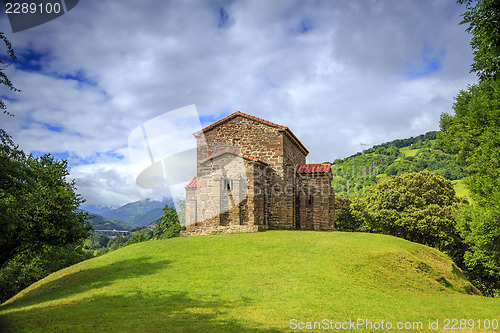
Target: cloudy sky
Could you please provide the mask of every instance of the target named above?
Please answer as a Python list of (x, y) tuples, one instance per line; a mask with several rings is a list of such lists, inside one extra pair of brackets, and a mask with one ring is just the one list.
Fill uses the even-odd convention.
[(15, 117), (0, 116), (0, 124), (25, 151), (37, 154), (48, 153), (68, 159), (70, 171), (79, 191), (90, 205), (116, 206), (147, 197), (160, 198), (166, 190), (148, 190), (137, 187), (131, 166), (127, 138), (134, 129), (151, 119), (172, 110), (195, 103), (202, 127), (237, 110), (289, 127), (309, 150), (308, 163), (319, 163), (349, 156), (361, 150), (360, 142), (368, 147), (395, 139), (419, 135), (439, 128), (439, 115), (444, 112), (452, 112), (453, 96), (477, 80), (469, 71), (473, 56), (469, 46), (470, 37), (459, 24), (464, 7), (449, 0), (367, 0), (297, 1), (289, 0), (183, 1), (81, 0), (78, 5), (61, 17), (29, 30), (13, 33), (6, 14), (0, 12), (0, 31), (4, 31), (15, 49), (18, 61), (7, 69), (7, 74), (21, 93), (12, 93), (0, 87), (0, 95)]

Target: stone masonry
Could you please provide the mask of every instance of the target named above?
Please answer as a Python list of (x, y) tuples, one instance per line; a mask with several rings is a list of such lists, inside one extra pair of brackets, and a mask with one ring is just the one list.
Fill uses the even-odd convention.
[(181, 236), (202, 235), (220, 233), (249, 232), (268, 229), (295, 229), (330, 230), (335, 228), (334, 217), (334, 191), (331, 186), (332, 174), (329, 164), (305, 164), (308, 151), (288, 127), (279, 125), (238, 111), (194, 133), (197, 143), (197, 174), (186, 187), (186, 231), (182, 232)]

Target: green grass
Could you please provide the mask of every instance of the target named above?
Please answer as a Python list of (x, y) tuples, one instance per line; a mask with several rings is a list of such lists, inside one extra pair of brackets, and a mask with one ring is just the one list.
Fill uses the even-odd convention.
[(405, 147), (400, 148), (400, 152), (404, 154), (406, 158), (407, 157), (412, 157), (416, 155), (418, 153), (419, 149), (411, 149), (411, 147), (409, 146)]
[(429, 321), (438, 319), (442, 328), (444, 318), (500, 319), (500, 299), (487, 298), (472, 294), (475, 290), (448, 258), (437, 250), (390, 236), (358, 233), (292, 231), (269, 231), (260, 233), (205, 236), (146, 242), (132, 245), (59, 271), (34, 284), (0, 307), (0, 331), (5, 332), (254, 332), (290, 331), (290, 319), (306, 322), (326, 319), (336, 321), (364, 319), (375, 321), (421, 321), (425, 331)]
[(468, 189), (464, 183), (462, 178), (461, 180), (455, 180), (451, 181), (453, 187), (458, 197), (465, 197), (469, 202), (473, 202), (472, 201), (469, 190)]

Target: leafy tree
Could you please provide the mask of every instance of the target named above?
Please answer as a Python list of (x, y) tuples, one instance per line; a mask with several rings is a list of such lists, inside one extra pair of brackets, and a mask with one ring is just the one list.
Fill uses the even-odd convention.
[(165, 238), (169, 238), (178, 237), (182, 229), (179, 220), (178, 215), (175, 209), (167, 205), (163, 208), (164, 214), (160, 219), (157, 226), (154, 232), (154, 238), (158, 239)]
[(353, 200), (355, 201), (360, 199), (354, 198), (352, 200), (336, 195), (335, 200), (335, 226), (337, 230), (342, 231), (360, 231), (362, 224), (362, 220), (357, 218), (353, 214), (353, 209), (351, 206)]
[(0, 232), (3, 236), (0, 240), (0, 268), (8, 261), (12, 259), (17, 255), (28, 252), (38, 252), (45, 246), (62, 246), (82, 240), (88, 237), (91, 226), (87, 221), (89, 214), (77, 209), (85, 201), (75, 191), (74, 181), (69, 182), (65, 179), (69, 174), (66, 160), (58, 161), (49, 155), (44, 155), (38, 158), (27, 156), (14, 145), (11, 139), (4, 131), (0, 130), (1, 145), (0, 154), (0, 167), (1, 171), (0, 180)]
[(106, 247), (110, 240), (110, 237), (96, 233), (94, 233), (85, 241), (85, 245), (94, 250), (98, 250), (102, 248)]
[(145, 234), (138, 232), (133, 234), (132, 234), (125, 244), (125, 246), (141, 242), (148, 240), (147, 236)]
[(460, 265), (465, 250), (463, 242), (456, 227), (456, 222), (453, 215), (459, 207), (461, 202), (457, 197), (449, 181), (428, 171), (406, 174), (389, 178), (379, 184), (363, 198), (364, 204), (353, 208), (353, 215), (362, 220), (369, 231), (392, 235), (437, 248), (446, 252)]
[(469, 247), (468, 251), (465, 256), (465, 264), (471, 277), (477, 286), (481, 288), (484, 293), (491, 296), (500, 293), (500, 214), (500, 157), (500, 80), (488, 80), (469, 87), (468, 91), (461, 91), (457, 97), (454, 106), (455, 115), (442, 114), (441, 118), (439, 138), (444, 148), (458, 156), (458, 161), (465, 169), (467, 175), (465, 181), (474, 202), (473, 206), (461, 212), (459, 220), (460, 229)]
[(500, 81), (484, 81), (472, 86), (466, 91), (461, 91), (457, 97), (454, 105), (455, 115), (441, 114), (441, 131), (439, 136), (441, 144), (446, 150), (458, 156), (458, 162), (464, 167), (468, 177), (466, 182), (473, 195), (474, 201), (482, 205), (488, 204), (492, 195), (500, 190)]
[[(0, 84), (6, 85), (11, 91), (19, 92), (20, 90), (14, 87), (14, 86), (7, 76), (4, 71), (10, 64), (9, 62), (0, 58)], [(8, 55), (12, 61), (16, 61), (16, 57), (14, 51), (11, 44), (2, 31), (0, 33), (0, 38), (4, 43), (7, 49)], [(2, 110), (4, 114), (12, 115), (7, 110), (5, 103), (0, 99), (0, 110)]]
[(471, 72), (476, 72), (479, 78), (479, 83), (468, 87), (467, 91), (460, 91), (453, 107), (455, 115), (444, 114), (441, 116), (439, 140), (446, 150), (458, 156), (458, 161), (465, 169), (467, 175), (466, 182), (474, 202), (472, 206), (461, 210), (458, 218), (460, 230), (469, 248), (464, 257), (466, 267), (469, 275), (486, 295), (500, 295), (500, 218), (499, 214), (500, 202), (500, 74), (500, 3), (496, 0), (458, 0), (459, 3), (466, 5), (467, 10), (463, 16), (462, 24), (469, 24), (467, 31), (473, 34), (471, 44), (474, 54), (474, 62), (471, 67)]
[(463, 15), (463, 21), (459, 24), (468, 24), (466, 31), (472, 34), (471, 45), (474, 55), (474, 62), (471, 67), (471, 72), (476, 72), (480, 80), (499, 79), (500, 67), (500, 4), (498, 0), (458, 0), (457, 2), (461, 4), (465, 4), (467, 10)]
[(497, 198), (497, 203), (493, 206), (473, 206), (462, 209), (458, 217), (459, 228), (469, 248), (465, 253), (464, 260), (468, 275), (472, 282), (488, 296), (495, 296), (500, 297), (500, 229), (499, 225), (500, 217), (500, 198)]
[(68, 174), (66, 161), (58, 161), (49, 155), (39, 157), (27, 156), (14, 144), (10, 136), (0, 128), (0, 190), (0, 266), (0, 302), (5, 300), (30, 284), (56, 270), (88, 258), (90, 254), (83, 250), (83, 240), (88, 237), (91, 226), (86, 222), (89, 214), (77, 209), (83, 201), (75, 192), (74, 182), (68, 182), (66, 178)]
[(80, 241), (76, 243), (63, 246), (44, 246), (42, 250), (37, 252), (28, 252), (18, 255), (12, 260), (8, 261), (0, 271), (0, 302), (5, 301), (33, 283), (43, 278), (53, 272), (92, 257), (92, 253), (84, 249)]

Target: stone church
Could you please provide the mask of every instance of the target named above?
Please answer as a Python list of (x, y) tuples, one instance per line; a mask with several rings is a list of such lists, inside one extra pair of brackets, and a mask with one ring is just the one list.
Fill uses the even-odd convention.
[(237, 111), (193, 134), (197, 141), (197, 175), (186, 185), (186, 231), (182, 232), (183, 236), (239, 232), (252, 232), (269, 229), (291, 229), (330, 230), (335, 228), (334, 217), (334, 191), (331, 186), (332, 174), (330, 164), (306, 164), (306, 157), (309, 152), (288, 127), (277, 124)]

